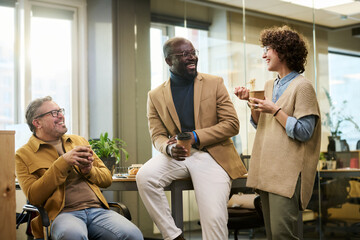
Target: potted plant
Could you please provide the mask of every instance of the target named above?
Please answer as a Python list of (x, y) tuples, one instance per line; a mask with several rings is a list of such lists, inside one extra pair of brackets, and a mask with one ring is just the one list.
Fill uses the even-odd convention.
[(125, 162), (126, 160), (127, 162), (129, 155), (127, 151), (124, 147), (126, 147), (126, 142), (118, 138), (113, 138), (112, 140), (108, 137), (108, 133), (106, 131), (104, 134), (100, 134), (100, 138), (98, 139), (90, 139), (89, 142), (93, 150), (97, 155), (103, 161), (106, 166), (111, 172), (113, 174), (115, 167), (115, 165), (119, 164), (122, 158), (122, 154), (124, 154), (125, 158)]
[(330, 127), (331, 135), (334, 137), (340, 136), (342, 132), (341, 129), (341, 124), (345, 122), (349, 122), (353, 124), (356, 130), (359, 131), (360, 129), (357, 123), (353, 120), (353, 116), (347, 115), (344, 114), (344, 110), (347, 103), (345, 99), (342, 103), (340, 108), (338, 109), (335, 105), (329, 93), (325, 88), (324, 90), (330, 107), (329, 112), (325, 113), (325, 120), (323, 121), (323, 125)]

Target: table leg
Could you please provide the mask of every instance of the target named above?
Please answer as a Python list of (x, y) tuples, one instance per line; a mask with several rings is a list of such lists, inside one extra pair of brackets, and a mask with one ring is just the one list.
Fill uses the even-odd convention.
[(298, 236), (300, 240), (303, 240), (303, 214), (301, 210), (299, 211), (298, 222)]
[(182, 189), (176, 186), (177, 185), (174, 181), (170, 187), (171, 189), (171, 203), (172, 215), (174, 219), (176, 226), (179, 228), (183, 231), (183, 198)]

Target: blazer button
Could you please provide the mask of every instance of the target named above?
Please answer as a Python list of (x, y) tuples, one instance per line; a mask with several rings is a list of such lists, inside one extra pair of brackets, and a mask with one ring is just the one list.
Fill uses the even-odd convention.
[(71, 170), (68, 170), (67, 173), (70, 174), (71, 172)]

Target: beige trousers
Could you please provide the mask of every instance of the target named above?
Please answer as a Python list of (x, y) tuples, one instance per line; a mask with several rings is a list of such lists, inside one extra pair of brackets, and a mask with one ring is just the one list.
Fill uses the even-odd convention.
[(213, 159), (209, 153), (192, 149), (191, 156), (187, 157), (184, 161), (177, 161), (168, 156), (163, 154), (159, 154), (151, 159), (142, 166), (136, 177), (139, 193), (144, 204), (152, 219), (159, 229), (165, 240), (172, 240), (181, 234), (181, 230), (175, 225), (163, 187), (170, 185), (173, 180), (191, 177), (193, 184), (197, 203), (199, 211), (202, 231), (202, 240), (219, 240), (228, 239), (228, 235), (227, 222), (228, 218), (227, 207), (231, 185), (231, 179), (222, 167)]

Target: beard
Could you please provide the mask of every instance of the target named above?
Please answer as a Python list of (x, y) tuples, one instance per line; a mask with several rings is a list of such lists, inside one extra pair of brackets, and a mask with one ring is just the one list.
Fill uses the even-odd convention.
[(50, 137), (58, 139), (61, 138), (68, 130), (65, 124), (61, 125), (63, 126), (59, 126), (55, 125), (55, 127), (49, 128), (46, 130), (44, 130), (44, 133), (48, 136), (52, 136)]
[(197, 75), (197, 70), (194, 71), (188, 72), (187, 71), (184, 75), (184, 79), (185, 78), (189, 80), (193, 80)]

